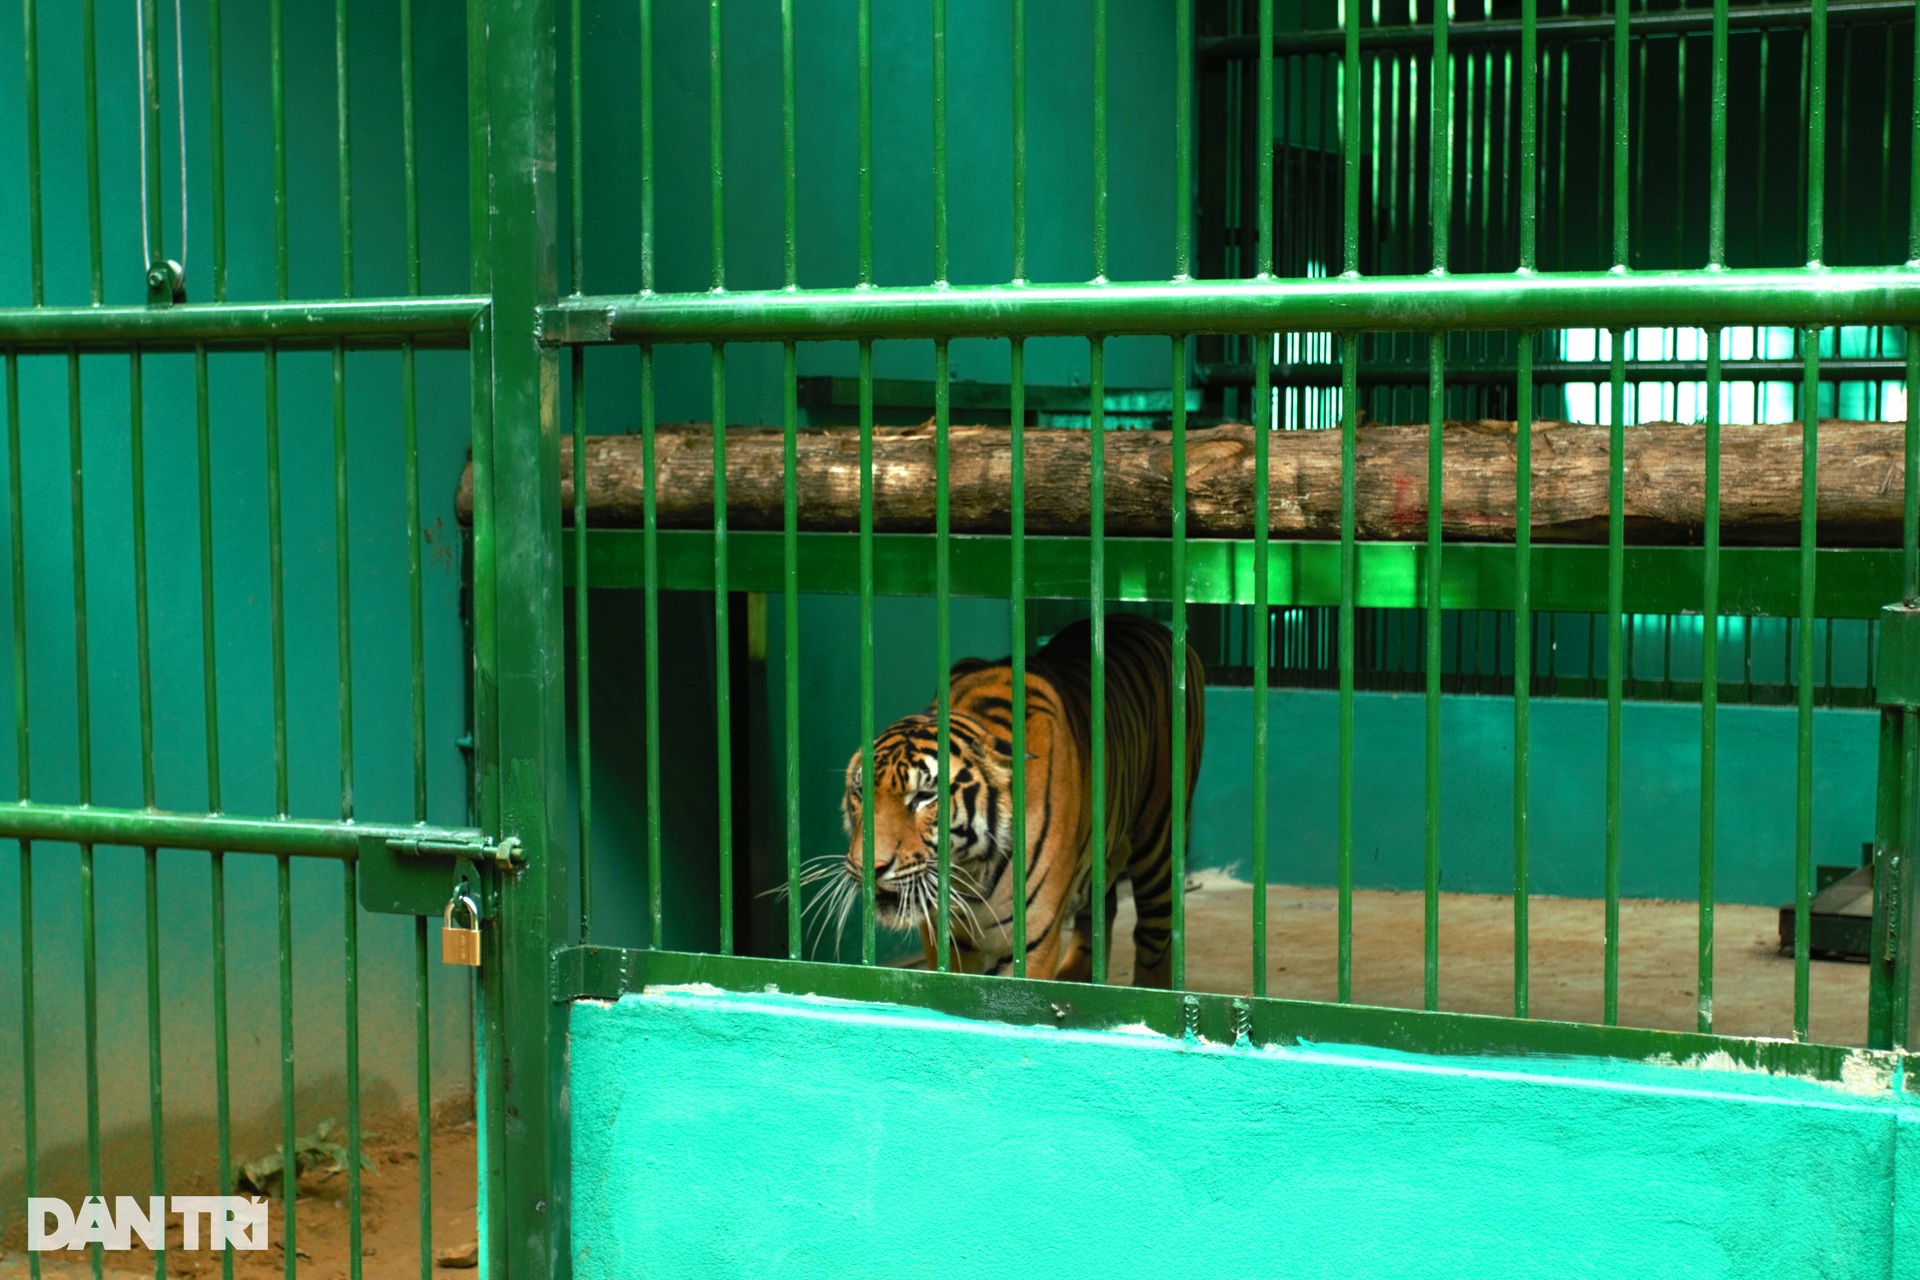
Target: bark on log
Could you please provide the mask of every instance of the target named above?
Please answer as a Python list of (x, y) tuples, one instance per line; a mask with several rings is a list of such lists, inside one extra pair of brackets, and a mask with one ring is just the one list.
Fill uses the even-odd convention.
[[(1819, 539), (1823, 545), (1898, 546), (1901, 532), (1904, 425), (1833, 420), (1822, 424), (1818, 439)], [(1722, 429), (1721, 510), (1723, 540), (1730, 544), (1791, 544), (1799, 539), (1800, 425), (1727, 425)], [(1706, 432), (1698, 425), (1659, 423), (1625, 428), (1625, 537), (1637, 543), (1687, 543), (1701, 540)], [(1532, 524), (1537, 541), (1604, 542), (1608, 516), (1609, 431), (1606, 427), (1541, 422), (1532, 431)], [(1443, 530), (1451, 540), (1512, 540), (1515, 523), (1515, 431), (1512, 422), (1447, 423), (1444, 433)], [(1356, 530), (1362, 540), (1419, 540), (1426, 535), (1428, 428), (1424, 425), (1367, 425), (1357, 431)], [(1340, 434), (1336, 431), (1270, 432), (1270, 530), (1278, 538), (1334, 538), (1340, 529)], [(1243, 424), (1188, 432), (1188, 533), (1194, 537), (1247, 537), (1253, 530), (1254, 431)], [(1171, 433), (1123, 431), (1106, 436), (1106, 532), (1115, 536), (1164, 536), (1171, 531)], [(1028, 534), (1084, 534), (1088, 528), (1089, 435), (1084, 430), (1032, 429), (1025, 432)], [(1010, 519), (1010, 434), (1006, 427), (957, 426), (950, 428), (950, 524), (955, 533), (1005, 533)], [(875, 529), (884, 532), (931, 532), (935, 499), (934, 434), (931, 425), (874, 430)], [(854, 530), (859, 518), (859, 442), (857, 429), (802, 429), (798, 442), (799, 525), (804, 530)], [(734, 427), (727, 432), (728, 522), (735, 529), (781, 529), (785, 444), (778, 428)], [(697, 423), (660, 428), (656, 442), (659, 524), (665, 528), (711, 528), (713, 463), (710, 427)], [(639, 527), (643, 522), (642, 439), (626, 435), (588, 438), (588, 523), (600, 527)], [(562, 440), (562, 501), (571, 520), (571, 446)], [(456, 499), (461, 520), (471, 519), (471, 467)]]

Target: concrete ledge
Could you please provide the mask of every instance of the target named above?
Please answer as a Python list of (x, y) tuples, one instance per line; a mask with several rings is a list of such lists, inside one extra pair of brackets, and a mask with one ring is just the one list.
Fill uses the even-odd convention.
[(678, 990), (575, 1005), (571, 1016), (575, 1267), (582, 1280), (620, 1277), (1019, 1276), (1751, 1276), (1893, 1277), (1920, 1267), (1920, 1107), (1871, 1080), (1852, 1089), (1750, 1073), (1601, 1061), (1436, 1058), (1338, 1046), (1267, 1049), (1187, 1043), (1154, 1034), (1064, 1032), (969, 1021), (915, 1010), (795, 997)]

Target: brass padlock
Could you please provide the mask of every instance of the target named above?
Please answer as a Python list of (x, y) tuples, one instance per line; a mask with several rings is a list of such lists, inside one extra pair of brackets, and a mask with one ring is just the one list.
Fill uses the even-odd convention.
[[(460, 891), (450, 900), (443, 915), (442, 963), (478, 967), (481, 963), (481, 939), (479, 926), (480, 918), (477, 903), (468, 893)], [(464, 906), (470, 923), (464, 926), (455, 925), (453, 920), (456, 909)]]

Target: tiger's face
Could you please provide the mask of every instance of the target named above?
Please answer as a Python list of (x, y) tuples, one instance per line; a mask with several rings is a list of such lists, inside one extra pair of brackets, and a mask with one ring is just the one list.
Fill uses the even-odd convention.
[[(929, 713), (901, 719), (881, 734), (874, 744), (873, 831), (876, 917), (886, 927), (908, 929), (933, 925), (938, 908), (937, 720)], [(1012, 832), (1008, 788), (1011, 745), (990, 725), (957, 711), (950, 717), (949, 840), (953, 925), (963, 935), (990, 917), (983, 908), (1005, 864)], [(857, 893), (863, 874), (861, 751), (855, 751), (848, 765), (842, 815), (850, 843), (845, 863), (846, 876)]]

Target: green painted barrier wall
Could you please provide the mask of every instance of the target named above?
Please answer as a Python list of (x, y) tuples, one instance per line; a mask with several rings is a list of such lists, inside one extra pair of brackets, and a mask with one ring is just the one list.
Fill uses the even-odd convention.
[(1082, 1033), (978, 1023), (906, 1009), (779, 996), (677, 991), (573, 1006), (574, 1273), (582, 1280), (622, 1277), (1014, 1276), (1563, 1277), (1904, 1277), (1920, 1267), (1920, 1107), (1864, 1080), (1858, 1090), (1751, 1074), (1605, 1061), (1446, 1059), (1336, 1046), (1260, 1048), (1185, 1043), (1148, 1033)]

